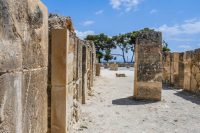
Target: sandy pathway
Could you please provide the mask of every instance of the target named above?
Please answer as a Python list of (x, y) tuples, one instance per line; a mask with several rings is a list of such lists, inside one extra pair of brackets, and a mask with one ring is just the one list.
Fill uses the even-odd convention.
[(165, 88), (163, 91), (163, 97), (161, 102), (155, 102), (135, 101), (129, 98), (133, 95), (133, 71), (130, 69), (126, 69), (122, 68), (116, 73), (124, 73), (128, 76), (124, 78), (115, 78), (115, 71), (110, 71), (102, 68), (101, 76), (96, 79), (93, 89), (94, 89), (94, 96), (88, 98), (86, 105), (82, 105), (82, 118), (78, 127), (74, 132), (87, 133), (200, 133), (200, 98), (185, 92), (178, 90), (173, 90)]

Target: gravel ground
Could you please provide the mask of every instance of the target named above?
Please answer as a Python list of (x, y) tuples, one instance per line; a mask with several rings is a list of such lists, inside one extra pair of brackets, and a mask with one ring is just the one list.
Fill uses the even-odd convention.
[[(162, 93), (162, 101), (158, 102), (142, 101), (136, 101), (132, 99), (133, 91), (133, 68), (128, 69), (122, 68), (118, 71), (110, 71), (102, 68), (101, 76), (97, 78), (94, 84), (93, 91), (94, 89), (93, 96), (89, 97), (86, 104), (81, 107), (82, 112), (82, 116), (80, 121), (75, 127), (74, 132), (79, 133), (200, 133), (200, 98), (192, 94), (185, 92), (181, 90), (174, 90), (164, 86)], [(123, 78), (118, 78), (114, 75), (117, 73), (125, 73), (127, 77)]]

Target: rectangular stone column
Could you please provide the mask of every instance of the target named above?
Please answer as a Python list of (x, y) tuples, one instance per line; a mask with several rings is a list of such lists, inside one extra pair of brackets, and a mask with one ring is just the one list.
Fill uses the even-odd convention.
[(196, 93), (200, 94), (200, 62), (199, 64), (200, 60), (200, 49), (195, 49), (192, 55), (191, 66), (191, 82), (190, 91)]
[(52, 90), (51, 95), (52, 93), (51, 100), (51, 133), (66, 133), (67, 131), (67, 119), (68, 121), (67, 114), (67, 95), (68, 93), (67, 84), (68, 79), (67, 78), (67, 57), (69, 40), (69, 35), (67, 31), (67, 29), (54, 29), (52, 30), (51, 31), (51, 80)]
[(177, 87), (182, 88), (183, 88), (184, 84), (184, 60), (183, 62), (184, 58), (184, 53), (179, 53), (179, 57), (178, 68), (178, 80)]
[(189, 91), (190, 90), (191, 80), (191, 57), (192, 51), (188, 51), (184, 53), (184, 81), (183, 85), (184, 83), (183, 88), (184, 90), (188, 90)]
[(157, 100), (161, 100), (162, 80), (162, 36), (160, 32), (150, 31), (142, 31), (144, 32), (140, 32), (137, 38), (137, 40), (135, 48), (135, 68), (134, 87), (134, 98), (138, 99)]
[(170, 73), (171, 63), (170, 56), (170, 52), (164, 52), (164, 53), (163, 57), (164, 55), (163, 60), (163, 83), (168, 84), (170, 83)]
[(101, 65), (102, 64), (98, 63), (96, 65), (96, 76), (100, 76), (100, 73)]
[(171, 85), (176, 86), (178, 85), (179, 77), (179, 53), (175, 52), (176, 53), (172, 53), (171, 58), (172, 62), (171, 69)]

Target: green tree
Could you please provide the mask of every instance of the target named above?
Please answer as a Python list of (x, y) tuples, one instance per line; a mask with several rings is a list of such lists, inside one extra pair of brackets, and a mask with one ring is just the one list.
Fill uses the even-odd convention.
[(171, 51), (169, 47), (168, 48), (168, 43), (163, 40), (162, 47), (163, 52), (170, 52)]
[[(84, 39), (87, 40), (93, 41), (96, 48), (97, 57), (100, 63), (101, 61), (101, 60), (104, 56), (104, 52), (106, 52), (108, 50), (112, 51), (110, 50), (116, 47), (115, 46), (112, 41), (111, 38), (110, 38), (106, 35), (103, 33), (96, 35), (89, 35)], [(108, 56), (108, 54), (111, 54), (111, 52), (107, 52), (107, 55), (106, 56)]]
[(109, 49), (105, 50), (105, 52), (104, 59), (107, 63), (108, 61), (113, 59), (113, 56), (111, 55), (111, 51), (112, 50)]

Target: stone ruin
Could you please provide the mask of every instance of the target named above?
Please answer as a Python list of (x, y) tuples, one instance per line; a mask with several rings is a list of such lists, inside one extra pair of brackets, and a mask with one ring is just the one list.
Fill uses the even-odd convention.
[(198, 94), (200, 94), (200, 63), (199, 65), (200, 59), (200, 49), (195, 49), (197, 50), (188, 51), (180, 53), (177, 52), (173, 53), (168, 52), (164, 53), (163, 60), (163, 82), (166, 84), (168, 84), (175, 87), (175, 88), (179, 88), (188, 91)]
[(49, 80), (49, 84), (50, 88), (47, 90), (51, 91), (51, 104), (49, 104), (49, 108), (51, 108), (49, 121), (51, 121), (51, 125), (48, 125), (52, 132), (67, 132), (71, 131), (72, 125), (78, 121), (80, 114), (80, 103), (85, 104), (88, 96), (91, 95), (93, 83), (94, 78), (96, 74), (95, 70), (96, 68), (95, 62), (96, 56), (96, 51), (93, 43), (91, 42), (81, 40), (78, 38), (76, 36), (72, 26), (72, 23), (69, 17), (61, 17), (57, 15), (53, 15), (51, 14), (49, 18), (49, 39), (50, 39), (49, 43), (51, 54), (50, 53), (49, 67), (51, 68), (48, 73), (51, 73), (51, 77)]
[(100, 71), (101, 67), (101, 64), (100, 63), (96, 63), (96, 76), (100, 76), (100, 73), (101, 69)]
[(47, 132), (47, 80), (48, 58), (48, 12), (46, 7), (38, 0), (0, 0), (0, 133), (26, 133), (30, 132), (35, 133), (43, 133)]
[(17, 133), (33, 133), (60, 132), (58, 133), (70, 132), (73, 124), (78, 121), (80, 113), (80, 104), (85, 103), (87, 98), (92, 91), (93, 81), (96, 74), (96, 67), (95, 63), (96, 57), (95, 48), (93, 42), (84, 41), (77, 38), (70, 18), (68, 17), (60, 17), (57, 15), (50, 15), (48, 26), (48, 12), (46, 7), (38, 0), (1, 0), (0, 3), (0, 132)]
[(137, 39), (135, 47), (135, 54), (134, 79), (134, 98), (138, 99), (157, 100), (161, 100), (162, 80), (162, 36), (160, 32), (156, 32), (152, 30), (153, 31), (144, 31), (140, 32), (137, 38)]
[[(19, 133), (37, 133), (56, 132), (63, 133), (70, 132), (73, 124), (77, 122), (81, 114), (80, 108), (80, 104), (85, 104), (92, 92), (92, 88), (95, 77), (100, 75), (100, 64), (96, 63), (96, 52), (94, 44), (92, 42), (81, 40), (76, 36), (72, 22), (70, 17), (63, 17), (53, 14), (49, 15), (49, 20), (47, 8), (38, 0), (1, 0), (0, 3), (0, 132)], [(134, 96), (136, 99), (161, 100), (162, 81), (179, 88), (196, 93), (200, 93), (200, 49), (189, 51), (182, 53), (165, 53), (162, 57), (162, 36), (160, 32), (150, 31), (143, 31), (139, 33), (135, 47), (135, 61)], [(116, 69), (115, 65), (112, 69)]]
[(109, 65), (109, 69), (112, 71), (118, 71), (118, 64), (114, 63), (110, 63)]

